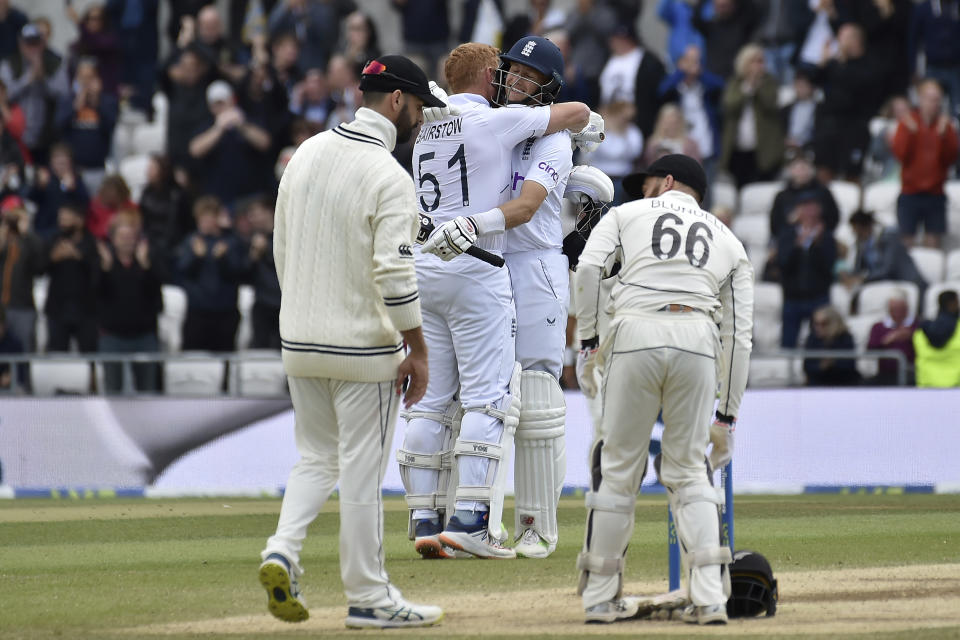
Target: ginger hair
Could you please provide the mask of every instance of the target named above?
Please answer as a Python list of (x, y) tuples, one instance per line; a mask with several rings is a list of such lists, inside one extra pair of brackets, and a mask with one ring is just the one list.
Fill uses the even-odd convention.
[(487, 44), (471, 42), (457, 46), (449, 55), (444, 66), (444, 74), (450, 89), (451, 93), (461, 93), (469, 89), (482, 79), (485, 70), (489, 68), (496, 69), (499, 64), (499, 53), (497, 49)]

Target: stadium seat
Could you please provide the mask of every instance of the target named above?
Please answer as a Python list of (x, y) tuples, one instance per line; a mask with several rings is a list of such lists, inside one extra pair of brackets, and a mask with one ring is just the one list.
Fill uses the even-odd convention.
[(829, 184), (829, 188), (837, 203), (840, 213), (840, 226), (844, 226), (852, 213), (860, 207), (861, 193), (861, 189), (858, 184), (851, 182), (839, 180), (834, 180)]
[(133, 128), (132, 141), (133, 147), (137, 154), (149, 154), (156, 153), (161, 154), (165, 153), (166, 145), (166, 128), (163, 123), (154, 121), (154, 123), (145, 123), (137, 125)]
[(252, 339), (252, 309), (255, 299), (255, 292), (253, 287), (249, 285), (240, 285), (238, 289), (238, 309), (240, 314), (240, 318), (236, 338), (236, 350), (241, 351), (247, 349)]
[(30, 379), (34, 395), (43, 396), (49, 396), (65, 394), (81, 394), (85, 395), (91, 393), (91, 370), (89, 362), (82, 360), (37, 359), (30, 363)]
[(733, 211), (737, 211), (737, 190), (735, 185), (725, 181), (715, 180), (711, 187), (711, 208), (714, 208), (723, 206), (728, 207)]
[(763, 215), (751, 214), (747, 215), (741, 214), (735, 217), (732, 223), (732, 230), (737, 237), (745, 246), (749, 250), (753, 248), (766, 248), (769, 242), (770, 228), (770, 222), (769, 215)]
[(754, 286), (754, 325), (753, 329), (754, 349), (758, 351), (774, 350), (779, 348), (781, 338), (782, 316), (782, 289), (779, 284), (764, 282), (757, 282)]
[(242, 359), (237, 366), (236, 390), (239, 395), (248, 396), (266, 396), (273, 397), (287, 394), (287, 378), (278, 350), (248, 350), (242, 355), (251, 356), (269, 357), (272, 359)]
[[(884, 314), (877, 315), (857, 315), (846, 319), (847, 327), (853, 338), (855, 346), (858, 350), (866, 350), (871, 330), (873, 326), (876, 322), (882, 321)], [(873, 358), (859, 358), (857, 361), (857, 368), (864, 377), (872, 377), (876, 375), (877, 371), (877, 359)]]
[(740, 191), (739, 208), (738, 215), (761, 215), (769, 218), (770, 213), (775, 197), (786, 185), (781, 181), (752, 182), (743, 186)]
[(947, 254), (944, 280), (956, 280), (960, 279), (960, 248), (952, 250), (948, 255)]
[(206, 396), (219, 395), (221, 392), (224, 373), (224, 362), (206, 355), (185, 353), (182, 357), (168, 360), (164, 366), (165, 394), (173, 396)]
[(120, 174), (123, 178), (131, 192), (131, 199), (138, 202), (147, 182), (147, 172), (150, 159), (149, 154), (139, 153), (136, 155), (131, 155), (120, 160), (118, 169)]
[(851, 309), (852, 294), (848, 288), (842, 284), (838, 283), (833, 283), (830, 289), (830, 304), (835, 307), (844, 318), (850, 317)]
[(928, 284), (933, 284), (944, 280), (945, 262), (945, 257), (944, 252), (940, 249), (925, 247), (913, 247), (909, 249), (910, 255), (918, 269)]
[(49, 284), (49, 276), (42, 276), (34, 279), (33, 292), (35, 307), (37, 311), (37, 318), (35, 327), (36, 339), (36, 351), (39, 353), (45, 353), (48, 340), (48, 334), (44, 310)]
[(181, 287), (174, 285), (162, 285), (163, 310), (158, 317), (158, 337), (162, 351), (176, 353), (180, 351), (182, 343), (182, 329), (187, 309), (187, 294)]
[(861, 287), (858, 294), (857, 316), (866, 316), (885, 315), (887, 306), (887, 300), (898, 290), (903, 290), (907, 297), (910, 313), (915, 313), (918, 308), (919, 290), (915, 283), (908, 281), (895, 281), (891, 280), (873, 282), (865, 284)]
[(863, 206), (865, 210), (874, 212), (877, 221), (885, 227), (897, 225), (897, 200), (900, 194), (901, 186), (899, 181), (882, 181), (869, 184), (863, 190)]
[[(748, 388), (782, 388), (791, 386), (791, 380), (790, 364), (788, 359), (778, 358), (753, 357), (750, 361), (748, 380)], [(801, 382), (802, 378), (792, 380), (795, 385)]]
[(935, 318), (938, 310), (937, 298), (943, 291), (952, 290), (960, 294), (960, 279), (954, 279), (931, 285), (927, 288), (924, 298), (924, 318), (931, 319)]
[(960, 179), (955, 179), (953, 180), (948, 180), (945, 184), (945, 191), (948, 201), (948, 208), (955, 210), (960, 211)]

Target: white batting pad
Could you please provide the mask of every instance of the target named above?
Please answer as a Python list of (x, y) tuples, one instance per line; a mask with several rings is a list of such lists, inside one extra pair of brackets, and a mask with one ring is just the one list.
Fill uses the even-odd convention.
[(564, 434), (566, 409), (563, 393), (556, 379), (550, 373), (535, 371), (523, 371), (521, 377), (522, 402), (519, 423), (515, 437), (515, 535), (520, 536), (524, 529), (533, 528), (551, 545), (555, 545), (558, 539), (557, 506), (565, 477), (566, 463)]

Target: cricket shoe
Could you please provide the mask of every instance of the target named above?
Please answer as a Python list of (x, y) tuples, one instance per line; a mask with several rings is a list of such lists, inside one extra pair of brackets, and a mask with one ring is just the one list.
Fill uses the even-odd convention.
[(282, 554), (272, 553), (261, 564), (259, 570), (259, 579), (261, 584), (267, 592), (268, 598), (268, 608), (274, 617), (287, 622), (299, 622), (307, 620), (309, 615), (306, 605), (301, 595), (297, 580), (291, 568), (290, 563)]
[(517, 556), (526, 558), (539, 559), (547, 558), (555, 549), (555, 545), (550, 544), (537, 532), (533, 529), (526, 529), (521, 536), (519, 541), (514, 548)]
[(612, 623), (637, 617), (639, 610), (639, 599), (630, 597), (623, 597), (625, 598), (615, 599), (594, 605), (585, 609), (585, 623)]
[(414, 548), (420, 554), (423, 559), (441, 559), (452, 558), (454, 550), (442, 544), (439, 539), (439, 534), (442, 529), (438, 520), (428, 519), (417, 519), (415, 526), (415, 533)]
[(345, 624), (347, 628), (359, 629), (364, 628), (395, 628), (432, 626), (439, 623), (444, 616), (442, 609), (437, 606), (414, 604), (401, 599), (392, 605), (373, 608), (349, 607)]
[(473, 514), (465, 512), (462, 516), (459, 510), (449, 521), (445, 530), (439, 534), (438, 538), (441, 543), (454, 549), (465, 552), (480, 558), (497, 558), (508, 559), (517, 557), (515, 550), (504, 546), (501, 541), (492, 537), (489, 533), (487, 523), (489, 514), (485, 512)]
[(681, 619), (685, 622), (693, 624), (708, 625), (723, 625), (728, 623), (728, 617), (725, 604), (710, 605), (702, 606), (691, 605), (686, 608), (681, 615)]

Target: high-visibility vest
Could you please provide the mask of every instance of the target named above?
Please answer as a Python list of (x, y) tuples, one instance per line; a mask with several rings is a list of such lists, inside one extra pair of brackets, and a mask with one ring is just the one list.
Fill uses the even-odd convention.
[(915, 351), (916, 387), (937, 387), (941, 388), (960, 387), (960, 330), (955, 329), (953, 335), (943, 347), (937, 349), (931, 345), (924, 331), (918, 329), (913, 335), (913, 343)]

